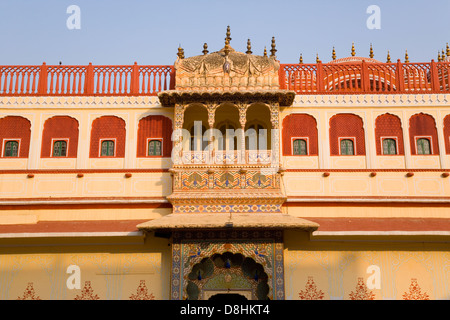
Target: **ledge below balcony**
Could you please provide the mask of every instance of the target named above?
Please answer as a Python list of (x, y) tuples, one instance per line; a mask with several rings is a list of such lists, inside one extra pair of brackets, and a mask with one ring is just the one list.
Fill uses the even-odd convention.
[(168, 231), (184, 229), (255, 229), (294, 229), (311, 232), (318, 229), (319, 224), (311, 221), (281, 213), (263, 214), (246, 213), (232, 214), (209, 213), (201, 214), (192, 214), (172, 213), (161, 218), (142, 223), (136, 226), (138, 229), (148, 231)]

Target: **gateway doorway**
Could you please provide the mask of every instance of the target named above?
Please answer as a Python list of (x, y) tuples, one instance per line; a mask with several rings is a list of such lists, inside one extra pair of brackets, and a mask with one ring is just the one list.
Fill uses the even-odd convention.
[(248, 299), (244, 296), (240, 294), (236, 293), (219, 293), (210, 297), (208, 300), (215, 301), (247, 301)]
[(270, 289), (268, 283), (268, 276), (263, 266), (252, 258), (246, 257), (239, 253), (225, 252), (221, 254), (217, 253), (209, 257), (203, 258), (200, 262), (193, 265), (191, 271), (188, 276), (189, 280), (186, 289), (189, 300), (208, 300), (214, 297), (214, 300), (219, 299), (227, 300), (234, 299), (257, 300), (267, 300)]

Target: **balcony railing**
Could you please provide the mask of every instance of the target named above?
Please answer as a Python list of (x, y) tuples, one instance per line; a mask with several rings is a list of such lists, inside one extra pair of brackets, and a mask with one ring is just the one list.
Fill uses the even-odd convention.
[(294, 91), (298, 94), (320, 94), (329, 93), (333, 94), (358, 93), (378, 93), (382, 94), (399, 93), (450, 93), (450, 62), (434, 62), (433, 60), (429, 63), (401, 63), (399, 59), (398, 63), (385, 63), (353, 62), (321, 64), (321, 62), (314, 64), (282, 64), (279, 71), (280, 88)]
[[(91, 64), (84, 66), (45, 65), (45, 63), (39, 66), (0, 66), (0, 96), (134, 96), (141, 95), (154, 96), (162, 91), (175, 89), (175, 68), (170, 65), (122, 65), (112, 66)], [(281, 64), (279, 72), (280, 89), (292, 90), (299, 94), (313, 94), (378, 93), (382, 94), (405, 93), (450, 93), (450, 62), (408, 63), (399, 62), (393, 63), (351, 62), (338, 63), (294, 64)]]
[(273, 159), (271, 150), (247, 150), (243, 153), (240, 151), (221, 151), (214, 150), (210, 151), (181, 151), (181, 164), (189, 165), (190, 164), (213, 164), (217, 165), (236, 164), (255, 164), (268, 165), (277, 159)]
[(143, 95), (153, 96), (162, 91), (174, 88), (175, 79), (173, 66), (167, 65), (139, 65), (107, 66), (95, 66), (91, 64), (84, 66), (44, 65), (38, 66), (0, 66), (0, 95), (5, 96), (75, 96), (79, 95), (110, 96)]

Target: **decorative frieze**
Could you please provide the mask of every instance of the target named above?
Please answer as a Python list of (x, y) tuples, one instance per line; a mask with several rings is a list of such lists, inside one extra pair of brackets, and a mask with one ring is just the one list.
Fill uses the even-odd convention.
[(182, 205), (174, 206), (174, 213), (281, 213), (281, 204), (229, 204), (225, 205), (221, 204), (208, 204), (196, 205), (190, 204), (188, 205)]
[(183, 170), (173, 169), (174, 175), (174, 191), (201, 190), (247, 189), (280, 189), (280, 177), (278, 172), (265, 174), (259, 170), (246, 170), (243, 172), (237, 169), (231, 170), (226, 170), (224, 169), (211, 172), (198, 170)]

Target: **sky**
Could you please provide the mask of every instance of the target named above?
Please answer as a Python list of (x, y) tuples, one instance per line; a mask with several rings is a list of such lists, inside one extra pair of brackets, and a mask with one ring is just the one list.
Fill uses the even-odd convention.
[[(85, 65), (91, 62), (95, 65), (129, 65), (135, 62), (141, 65), (172, 65), (176, 59), (177, 48), (181, 45), (187, 57), (202, 54), (203, 44), (207, 43), (209, 52), (219, 51), (223, 47), (227, 25), (231, 28), (231, 45), (236, 51), (246, 52), (247, 39), (251, 40), (253, 53), (262, 55), (265, 47), (270, 50), (272, 36), (276, 39), (277, 59), (282, 63), (298, 63), (301, 53), (304, 63), (315, 63), (316, 53), (323, 62), (330, 62), (333, 46), (338, 58), (350, 56), (352, 43), (354, 42), (357, 56), (368, 56), (371, 43), (377, 60), (385, 62), (388, 49), (392, 61), (403, 60), (407, 49), (410, 62), (428, 62), (432, 59), (437, 60), (438, 51), (445, 50), (446, 43), (450, 41), (450, 0), (369, 0), (313, 0), (309, 1), (291, 0), (159, 0), (26, 0), (0, 0), (0, 65), (38, 65), (45, 62), (49, 65), (61, 63), (65, 65)], [(371, 5), (379, 6), (378, 20), (372, 20), (374, 12), (366, 10)], [(66, 11), (73, 4), (79, 8), (78, 20), (74, 20), (74, 11)], [(367, 24), (368, 20), (379, 22), (379, 29), (370, 29)], [(70, 29), (67, 25), (68, 20), (72, 23), (79, 20), (79, 29)]]

